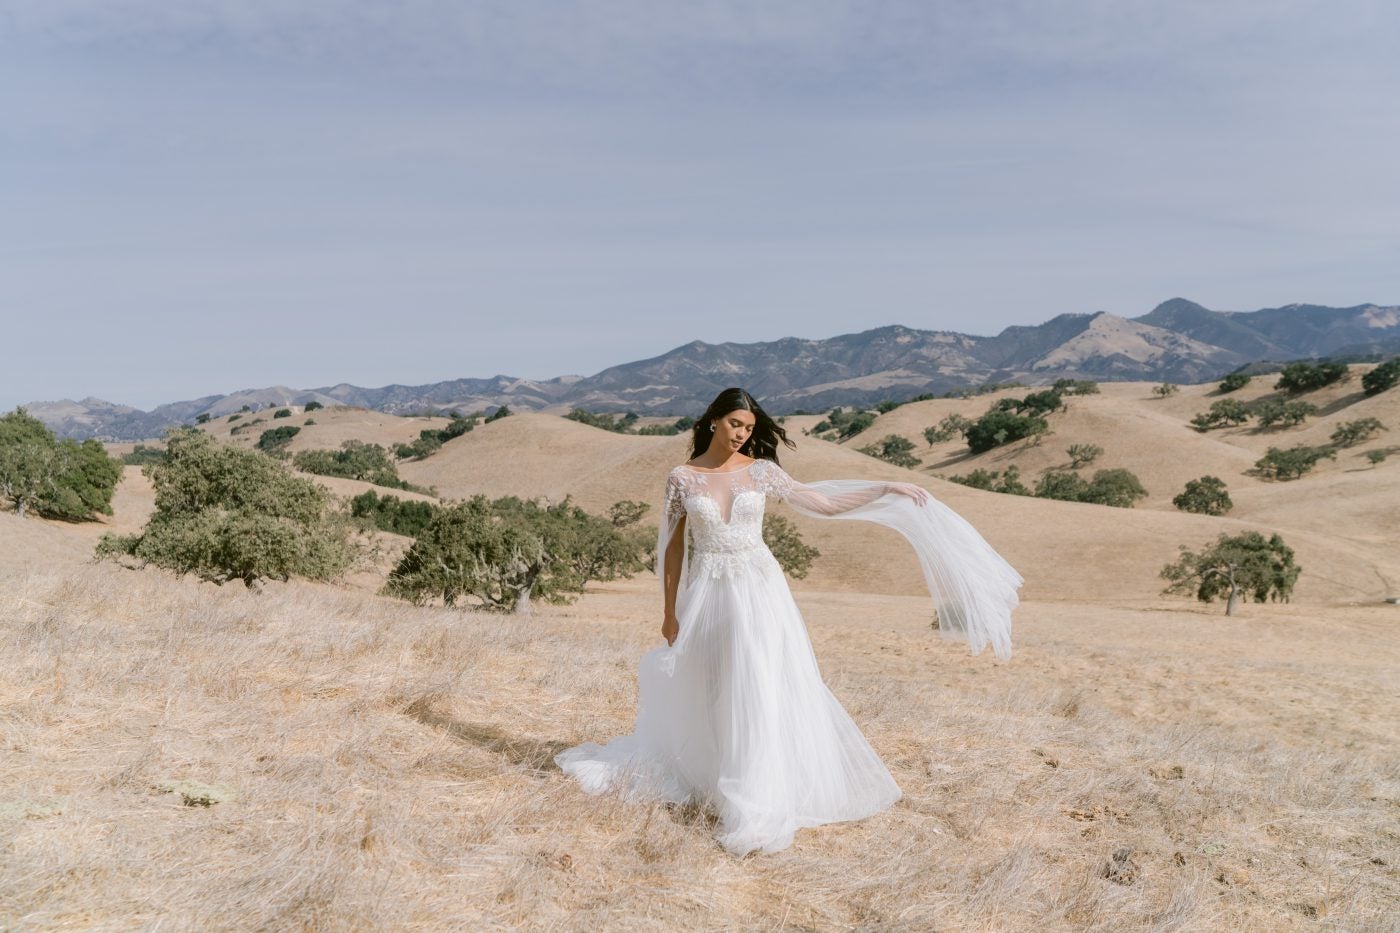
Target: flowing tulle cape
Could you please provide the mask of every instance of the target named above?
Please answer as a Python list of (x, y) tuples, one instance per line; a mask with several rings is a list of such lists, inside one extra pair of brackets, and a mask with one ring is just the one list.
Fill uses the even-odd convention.
[[(1007, 660), (1011, 655), (1012, 613), (1019, 603), (1017, 591), (1025, 580), (966, 520), (931, 494), (922, 505), (907, 495), (889, 491), (887, 482), (848, 479), (798, 482), (770, 461), (759, 470), (770, 491), (798, 512), (812, 518), (869, 521), (898, 531), (913, 547), (937, 613), (937, 631), (943, 639), (967, 643), (974, 656), (990, 645), (997, 658)], [(664, 510), (658, 536), (657, 565), (664, 595), (664, 554), (684, 512), (669, 508)], [(689, 557), (686, 545), (677, 595), (677, 609), (685, 602)]]

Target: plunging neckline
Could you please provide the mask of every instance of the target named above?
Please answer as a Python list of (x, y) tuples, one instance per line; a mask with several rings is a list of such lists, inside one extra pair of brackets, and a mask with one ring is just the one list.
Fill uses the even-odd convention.
[[(749, 493), (759, 493), (762, 491), (755, 489), (742, 489), (732, 494), (730, 502), (729, 516), (727, 520), (722, 514), (719, 521), (725, 528), (732, 527), (732, 520), (735, 506), (737, 503), (739, 496)], [(698, 497), (707, 499), (715, 504), (718, 512), (719, 508), (719, 501), (713, 496), (705, 492), (698, 492), (691, 494), (691, 497)], [(740, 472), (738, 471), (722, 471), (725, 472)]]
[[(748, 488), (736, 491), (731, 490), (731, 495), (729, 503), (729, 514), (727, 519), (720, 508), (720, 503), (718, 499), (706, 491), (696, 491), (690, 495), (708, 499), (715, 504), (717, 510), (720, 514), (720, 524), (727, 528), (732, 527), (732, 520), (734, 516), (734, 508), (739, 497), (747, 492), (759, 492), (759, 490)], [(727, 475), (741, 473), (755, 465), (762, 458), (755, 458), (741, 468), (730, 470), (702, 470), (692, 467), (687, 464), (681, 464), (682, 467), (700, 475)]]

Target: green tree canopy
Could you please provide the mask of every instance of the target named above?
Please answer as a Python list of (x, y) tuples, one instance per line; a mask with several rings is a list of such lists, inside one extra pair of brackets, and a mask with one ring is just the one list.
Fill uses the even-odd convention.
[(1102, 447), (1089, 443), (1079, 443), (1070, 446), (1066, 451), (1071, 460), (1071, 469), (1077, 469), (1094, 461), (1103, 453)]
[(1338, 381), (1347, 375), (1348, 370), (1345, 364), (1332, 362), (1314, 363), (1300, 361), (1286, 365), (1282, 371), (1274, 387), (1295, 394), (1314, 390)]
[(1207, 413), (1197, 414), (1190, 423), (1199, 431), (1204, 432), (1214, 427), (1225, 425), (1235, 425), (1243, 423), (1251, 417), (1251, 412), (1245, 404), (1236, 399), (1222, 399), (1212, 403)]
[(1255, 462), (1255, 470), (1264, 477), (1287, 481), (1299, 478), (1311, 470), (1321, 459), (1336, 459), (1336, 449), (1329, 446), (1318, 446), (1296, 445), (1286, 450), (1270, 446), (1266, 455)]
[(371, 490), (351, 498), (349, 506), (352, 517), (363, 520), (379, 530), (407, 536), (418, 536), (437, 513), (438, 508), (435, 504), (418, 500), (406, 500), (390, 495), (380, 496)]
[(906, 438), (895, 434), (889, 434), (877, 442), (858, 448), (861, 452), (901, 467), (915, 467), (923, 461), (913, 455), (914, 443)]
[(1047, 421), (1039, 415), (1023, 415), (1004, 410), (994, 410), (983, 415), (966, 429), (965, 434), (969, 448), (974, 453), (980, 453), (1019, 439), (1041, 433), (1049, 429)]
[(1163, 567), (1159, 576), (1170, 581), (1163, 594), (1192, 593), (1202, 602), (1209, 602), (1223, 595), (1227, 598), (1226, 615), (1232, 615), (1240, 595), (1246, 595), (1261, 603), (1267, 600), (1288, 601), (1301, 570), (1294, 560), (1294, 553), (1276, 532), (1267, 539), (1259, 532), (1253, 531), (1235, 535), (1220, 534), (1216, 542), (1193, 554), (1184, 544), (1180, 546), (1181, 555), (1177, 562)]
[(1184, 491), (1173, 498), (1173, 505), (1180, 510), (1194, 513), (1218, 516), (1226, 513), (1234, 506), (1223, 481), (1216, 476), (1206, 475), (1187, 482)]
[(1002, 472), (979, 468), (966, 475), (955, 475), (946, 477), (949, 481), (975, 488), (993, 492), (1028, 496), (1032, 495), (1032, 491), (1021, 482), (1019, 467), (1012, 463)]
[(813, 561), (820, 556), (820, 551), (815, 547), (805, 543), (794, 523), (784, 516), (765, 512), (762, 529), (762, 538), (785, 572), (796, 578), (804, 578), (808, 575)]
[(42, 516), (73, 521), (91, 520), (98, 513), (112, 515), (111, 500), (122, 473), (122, 462), (108, 455), (101, 442), (89, 439), (80, 443), (71, 439), (57, 440), (48, 427), (21, 407), (0, 417), (0, 496), (11, 503), (22, 518), (31, 510)]
[(1240, 372), (1227, 374), (1220, 383), (1218, 388), (1221, 393), (1228, 393), (1236, 391), (1249, 383), (1251, 379), (1250, 375)]
[(382, 592), (420, 604), (439, 597), (448, 607), (473, 597), (484, 609), (527, 613), (534, 598), (557, 603), (570, 601), (591, 581), (631, 575), (643, 567), (646, 553), (654, 547), (654, 535), (637, 528), (617, 527), (611, 519), (591, 515), (568, 500), (549, 506), (508, 496), (493, 501), (482, 495), (439, 509), (392, 572)]
[(1285, 427), (1295, 426), (1304, 422), (1308, 416), (1315, 415), (1319, 409), (1310, 402), (1303, 400), (1280, 401), (1275, 399), (1262, 402), (1252, 410), (1260, 428), (1269, 428), (1277, 425)]
[(302, 429), (298, 426), (287, 425), (274, 428), (263, 431), (256, 445), (258, 449), (268, 453), (278, 453), (285, 450), (294, 436)]
[(396, 465), (393, 461), (388, 450), (378, 444), (354, 440), (343, 441), (340, 450), (316, 449), (300, 451), (293, 456), (293, 464), (298, 469), (315, 474), (355, 479), (390, 488), (411, 489), (411, 485), (399, 477)]
[(1396, 357), (1372, 369), (1362, 376), (1362, 384), (1365, 395), (1369, 396), (1374, 395), (1391, 388), (1400, 383), (1400, 357)]
[(876, 415), (871, 412), (854, 409), (848, 410), (838, 407), (831, 410), (824, 420), (813, 426), (812, 433), (819, 435), (832, 435), (828, 439), (839, 441), (845, 440), (862, 432), (874, 422)]
[(956, 435), (964, 433), (973, 422), (969, 418), (956, 413), (948, 415), (941, 419), (937, 426), (929, 426), (923, 430), (923, 437), (929, 445), (950, 440)]
[(330, 580), (346, 570), (355, 556), (345, 519), (333, 510), (330, 493), (313, 481), (293, 475), (283, 464), (261, 453), (219, 443), (207, 434), (193, 429), (174, 429), (166, 435), (166, 458), (142, 468), (155, 490), (155, 510), (141, 534), (124, 536), (104, 535), (96, 551), (100, 560), (127, 556), (183, 574), (190, 573), (219, 584), (238, 578), (251, 587), (261, 578), (285, 580), (294, 575)]
[(1350, 447), (1367, 440), (1377, 432), (1388, 430), (1379, 419), (1372, 417), (1367, 417), (1351, 421), (1340, 423), (1333, 432), (1330, 439), (1333, 444), (1340, 447)]

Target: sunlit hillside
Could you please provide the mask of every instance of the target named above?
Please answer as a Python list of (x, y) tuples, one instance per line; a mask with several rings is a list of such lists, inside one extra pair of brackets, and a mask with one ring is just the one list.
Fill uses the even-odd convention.
[[(639, 655), (659, 642), (660, 610), (655, 576), (594, 585), (573, 605), (537, 604), (528, 618), (417, 606), (375, 595), (404, 539), (384, 534), (386, 552), (343, 582), (219, 586), (89, 560), (101, 532), (139, 530), (154, 505), (149, 480), (128, 466), (108, 520), (73, 524), (0, 514), (0, 852), (0, 929), (950, 929), (1388, 929), (1399, 901), (1400, 717), (1392, 701), (1400, 652), (1400, 555), (1400, 455), (1371, 467), (1362, 452), (1400, 445), (1400, 392), (1362, 399), (1357, 366), (1348, 384), (1309, 395), (1323, 413), (1297, 429), (1194, 432), (1187, 422), (1217, 397), (1209, 384), (1156, 400), (1148, 383), (1108, 383), (1051, 417), (1052, 435), (971, 457), (953, 441), (930, 449), (921, 431), (952, 411), (974, 417), (1005, 394), (905, 404), (844, 445), (806, 436), (818, 415), (787, 419), (797, 446), (781, 462), (799, 480), (851, 477), (918, 481), (975, 525), (1026, 576), (1009, 663), (941, 642), (929, 629), (931, 606), (903, 539), (857, 522), (796, 522), (823, 554), (795, 588), (826, 680), (890, 767), (905, 797), (871, 820), (801, 831), (789, 851), (734, 860), (713, 842), (704, 813), (583, 795), (550, 764), (556, 750), (630, 729)], [(666, 470), (687, 458), (687, 438), (615, 435), (550, 414), (518, 414), (474, 428), (399, 474), (444, 496), (569, 496), (593, 511), (625, 498), (659, 504)], [(1224, 608), (1161, 595), (1160, 567), (1178, 551), (1245, 528), (1280, 532), (1304, 568), (1291, 601)], [(1125, 466), (1140, 477), (1152, 496), (1131, 510), (988, 493), (936, 477), (1017, 463), (1029, 484), (1078, 441), (1105, 448), (1092, 469)], [(234, 442), (251, 445), (265, 426), (302, 425), (292, 450), (409, 441), (446, 419), (404, 419), (358, 409), (327, 409), (260, 424)], [(1369, 415), (1392, 428), (1294, 482), (1267, 482), (1245, 473), (1268, 445), (1325, 442), (1336, 423)], [(1169, 502), (1187, 480), (1207, 473), (1224, 478), (1237, 505), (1226, 518), (1180, 513)], [(909, 471), (879, 462), (857, 448), (889, 432), (910, 437), (924, 463)], [(343, 498), (373, 487), (363, 482), (317, 478)], [(1267, 376), (1238, 393), (1245, 400), (1269, 393)]]

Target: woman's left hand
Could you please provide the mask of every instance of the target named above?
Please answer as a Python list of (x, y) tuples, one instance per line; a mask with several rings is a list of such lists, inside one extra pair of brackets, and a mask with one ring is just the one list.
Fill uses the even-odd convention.
[(930, 495), (926, 490), (919, 486), (911, 483), (888, 483), (888, 491), (897, 493), (908, 496), (915, 500), (915, 504), (922, 505), (928, 501)]

